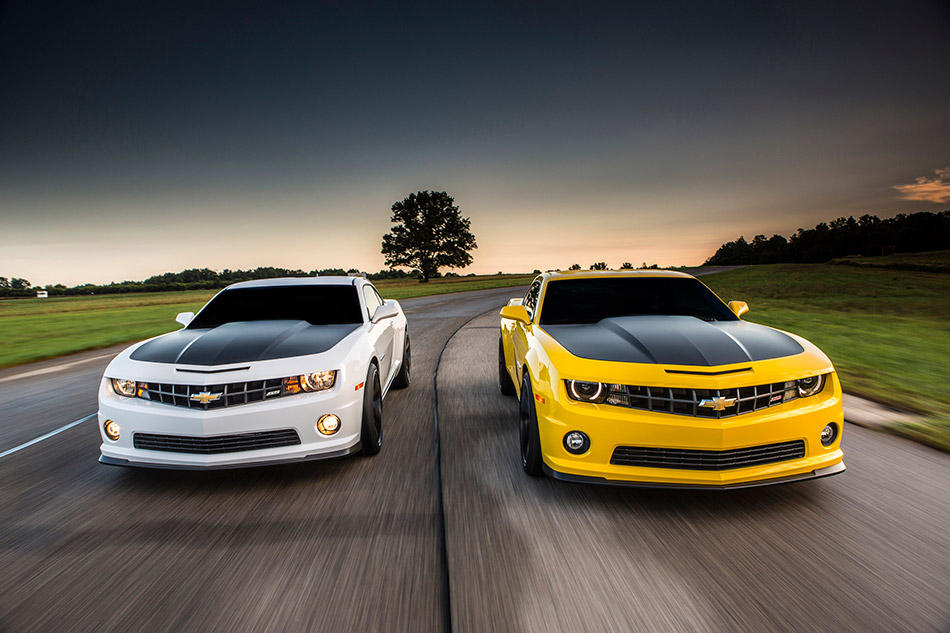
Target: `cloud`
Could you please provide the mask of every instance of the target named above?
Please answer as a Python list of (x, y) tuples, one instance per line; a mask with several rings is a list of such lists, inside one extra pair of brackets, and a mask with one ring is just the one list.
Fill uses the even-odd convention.
[(931, 178), (924, 176), (916, 178), (914, 184), (900, 185), (894, 186), (902, 199), (924, 201), (936, 203), (943, 203), (950, 202), (950, 167), (934, 170), (935, 176)]

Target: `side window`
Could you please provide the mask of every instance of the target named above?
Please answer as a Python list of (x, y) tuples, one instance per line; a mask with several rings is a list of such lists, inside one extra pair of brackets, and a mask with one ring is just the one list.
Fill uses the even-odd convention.
[(363, 285), (363, 293), (369, 320), (374, 315), (377, 309), (382, 303), (381, 299), (373, 287), (368, 285)]
[(537, 302), (539, 298), (541, 289), (541, 283), (540, 279), (536, 279), (530, 287), (523, 301), (523, 305), (533, 319), (537, 306)]

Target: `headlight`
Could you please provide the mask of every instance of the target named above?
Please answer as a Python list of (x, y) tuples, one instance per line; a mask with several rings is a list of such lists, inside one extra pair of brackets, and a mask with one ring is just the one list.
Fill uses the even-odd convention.
[(136, 394), (136, 381), (132, 380), (111, 378), (111, 384), (114, 392), (118, 395), (126, 397), (134, 397)]
[(822, 389), (824, 382), (824, 375), (817, 375), (797, 380), (798, 395), (801, 397), (808, 397), (816, 394)]
[(602, 403), (606, 398), (608, 394), (608, 386), (602, 383), (573, 380), (565, 380), (565, 382), (568, 394), (573, 400), (592, 403)]
[(336, 370), (331, 370), (305, 374), (299, 376), (299, 382), (302, 389), (307, 392), (321, 391), (331, 389), (335, 384), (336, 374)]

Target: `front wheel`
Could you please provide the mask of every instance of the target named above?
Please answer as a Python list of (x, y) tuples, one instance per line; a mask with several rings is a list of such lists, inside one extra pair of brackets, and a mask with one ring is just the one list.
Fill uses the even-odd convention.
[(378, 369), (375, 364), (371, 362), (364, 388), (361, 428), (360, 435), (361, 453), (366, 456), (372, 456), (378, 454), (381, 448), (382, 436), (381, 420), (382, 416), (382, 399)]
[(520, 397), (519, 418), (520, 450), (523, 469), (528, 475), (536, 477), (542, 474), (542, 462), (539, 432), (536, 410), (534, 404), (534, 397), (529, 376), (526, 372), (522, 382)]

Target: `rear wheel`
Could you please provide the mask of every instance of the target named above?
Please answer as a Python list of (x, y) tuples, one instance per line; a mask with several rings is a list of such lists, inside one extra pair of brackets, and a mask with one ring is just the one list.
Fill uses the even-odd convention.
[(504, 354), (504, 349), (501, 337), (499, 337), (498, 350), (498, 375), (500, 390), (503, 395), (508, 396), (516, 396), (515, 387), (507, 370)]
[(520, 449), (523, 469), (529, 476), (538, 476), (542, 474), (542, 463), (539, 430), (534, 402), (534, 396), (531, 387), (529, 375), (526, 373), (522, 382), (520, 397), (519, 417)]
[(404, 343), (404, 349), (401, 367), (399, 372), (394, 379), (392, 385), (393, 388), (402, 389), (408, 387), (411, 381), (410, 370), (411, 372), (411, 355), (410, 340), (407, 333)]
[(382, 399), (378, 368), (372, 362), (364, 385), (363, 406), (360, 439), (362, 455), (371, 456), (378, 454), (381, 448), (382, 434), (381, 422), (382, 416)]

